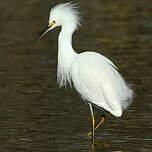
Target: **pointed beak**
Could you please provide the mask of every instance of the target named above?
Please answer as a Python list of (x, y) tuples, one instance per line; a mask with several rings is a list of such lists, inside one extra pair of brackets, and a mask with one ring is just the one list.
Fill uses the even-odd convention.
[(37, 40), (44, 36), (49, 30), (49, 29), (53, 26), (49, 24), (39, 35), (38, 33), (38, 36), (34, 39)]
[(54, 21), (48, 25), (35, 39), (38, 40), (39, 39), (49, 31), (54, 24), (56, 24), (56, 22)]

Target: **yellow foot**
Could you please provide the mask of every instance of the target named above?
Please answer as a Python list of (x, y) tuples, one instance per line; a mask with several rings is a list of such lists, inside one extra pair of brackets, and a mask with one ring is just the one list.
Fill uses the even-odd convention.
[(94, 152), (95, 149), (95, 145), (93, 144), (92, 143), (91, 147)]
[(88, 134), (88, 137), (91, 137), (92, 136), (92, 132), (91, 130)]
[[(95, 130), (104, 122), (105, 118), (103, 116), (101, 119), (96, 125), (94, 130)], [(92, 135), (92, 130), (88, 133), (88, 137), (91, 137)]]
[(96, 146), (96, 142), (97, 142), (95, 137), (93, 142), (93, 138), (92, 140), (92, 144), (91, 147), (92, 151), (94, 151)]

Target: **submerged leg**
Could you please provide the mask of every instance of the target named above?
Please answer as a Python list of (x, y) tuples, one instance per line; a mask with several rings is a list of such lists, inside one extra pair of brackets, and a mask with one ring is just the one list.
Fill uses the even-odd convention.
[(92, 118), (92, 147), (94, 150), (94, 145), (95, 141), (94, 137), (95, 127), (95, 121), (92, 107), (91, 103), (89, 103), (90, 110)]
[[(103, 125), (103, 123), (105, 119), (105, 117), (103, 113), (101, 118), (95, 126), (94, 130), (96, 130), (102, 123)], [(88, 136), (91, 136), (93, 132), (93, 129), (91, 129), (91, 130), (88, 134)]]

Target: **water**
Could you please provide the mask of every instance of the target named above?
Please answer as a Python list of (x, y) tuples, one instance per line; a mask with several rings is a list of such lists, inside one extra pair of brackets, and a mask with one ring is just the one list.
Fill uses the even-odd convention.
[[(56, 2), (47, 0), (43, 1), (38, 0), (22, 1), (16, 0), (12, 1), (8, 0), (1, 0), (0, 5), (1, 20), (0, 29), (0, 105), (0, 148), (2, 152), (42, 152), (67, 151), (78, 152), (91, 151), (91, 140), (86, 136), (90, 128), (90, 116), (89, 109), (86, 104), (82, 101), (75, 91), (70, 89), (66, 91), (63, 89), (58, 89), (56, 82), (57, 50), (57, 37), (60, 29), (56, 29), (52, 31), (39, 41), (34, 41), (35, 36), (47, 25), (49, 10)], [(152, 64), (151, 60), (152, 52), (152, 4), (149, 0), (141, 1), (118, 1), (104, 1), (95, 0), (89, 2), (84, 0), (79, 2), (85, 21), (79, 31), (74, 34), (74, 48), (80, 52), (84, 50), (96, 50), (111, 59), (118, 66), (119, 70), (128, 82), (132, 84), (136, 94), (134, 101), (130, 108), (126, 110), (121, 118), (116, 118), (108, 114), (104, 125), (96, 131), (96, 140), (95, 151), (112, 151), (116, 152), (129, 151), (135, 151), (148, 152), (152, 151), (152, 96), (151, 92), (152, 86)], [(99, 111), (95, 109), (96, 119), (99, 119)]]

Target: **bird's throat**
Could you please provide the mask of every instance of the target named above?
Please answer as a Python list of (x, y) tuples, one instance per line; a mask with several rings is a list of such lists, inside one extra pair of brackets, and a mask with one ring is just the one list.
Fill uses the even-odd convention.
[(59, 35), (58, 42), (58, 63), (57, 76), (58, 84), (61, 86), (66, 86), (66, 85), (68, 81), (70, 85), (71, 84), (70, 69), (75, 57), (77, 53), (73, 50), (72, 43), (72, 37), (73, 31), (69, 31), (67, 28), (67, 30), (63, 28), (62, 29)]

